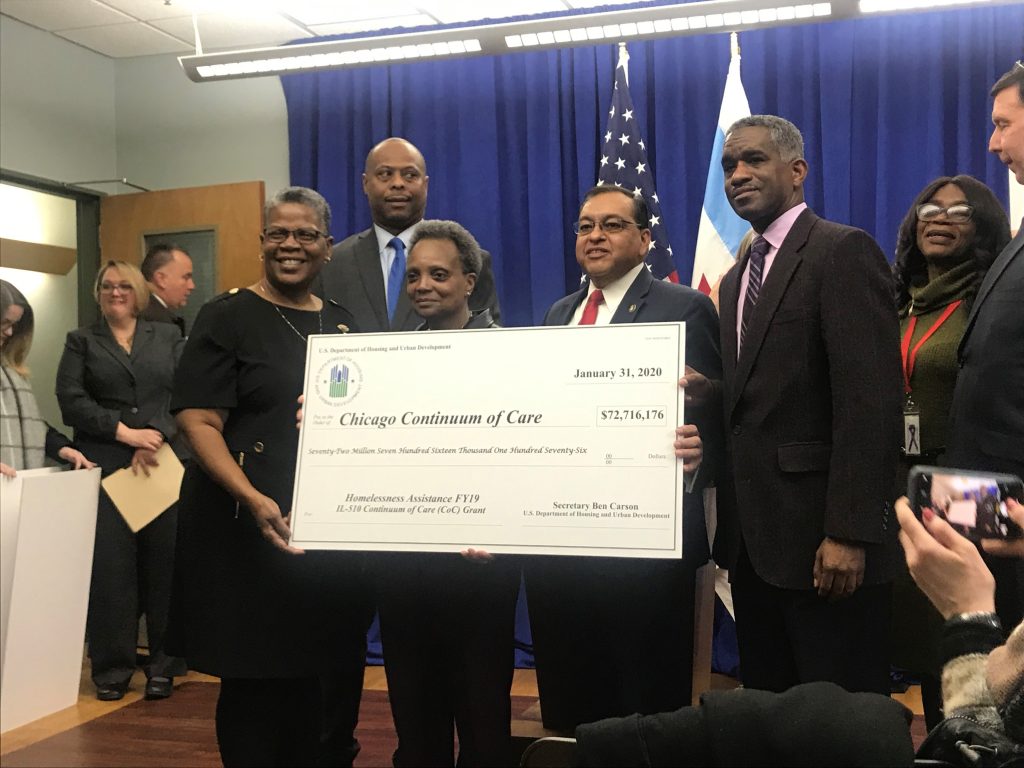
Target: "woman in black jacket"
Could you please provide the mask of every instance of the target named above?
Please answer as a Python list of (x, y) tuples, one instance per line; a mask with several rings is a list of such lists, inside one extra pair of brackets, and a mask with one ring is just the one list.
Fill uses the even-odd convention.
[[(177, 436), (177, 428), (168, 410), (174, 374), (182, 340), (176, 326), (143, 320), (138, 316), (149, 300), (149, 290), (137, 267), (122, 261), (109, 261), (98, 271), (94, 291), (103, 317), (95, 324), (69, 332), (57, 375), (57, 396), (65, 423), (74, 428), (76, 444), (101, 466), (104, 477), (126, 466), (147, 472), (159, 447)], [(104, 491), (100, 491), (87, 628), (92, 677), (100, 700), (122, 699), (135, 669), (139, 615), (145, 613), (150, 657), (145, 665), (147, 698), (165, 698), (172, 693), (173, 676), (186, 672), (182, 660), (167, 656), (162, 649), (169, 605), (177, 514), (175, 505), (134, 534)]]

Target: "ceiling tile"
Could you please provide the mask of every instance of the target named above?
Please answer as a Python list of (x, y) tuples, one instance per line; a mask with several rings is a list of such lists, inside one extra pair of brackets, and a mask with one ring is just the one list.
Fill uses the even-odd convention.
[(409, 28), (436, 25), (438, 20), (423, 14), (416, 15), (398, 16), (311, 26), (310, 29), (317, 35), (326, 36), (331, 35), (350, 34), (375, 31), (380, 29)]
[(105, 4), (94, 0), (0, 0), (0, 12), (39, 28), (51, 31), (131, 22), (132, 18)]
[(380, 19), (385, 17), (410, 16), (417, 15), (419, 10), (415, 3), (408, 2), (396, 2), (389, 0), (378, 0), (367, 3), (357, 3), (353, 2), (341, 3), (336, 0), (292, 0), (281, 8), (282, 12), (294, 19), (308, 26)]
[(164, 0), (101, 0), (106, 4), (137, 18), (147, 21), (157, 19), (180, 17), (190, 17), (193, 10), (192, 6), (179, 0), (172, 0), (171, 4), (167, 4)]
[(191, 53), (195, 49), (186, 42), (174, 38), (141, 22), (83, 28), (63, 31), (55, 33), (66, 39), (110, 57), (117, 58), (172, 53)]
[(590, 8), (598, 6), (615, 5), (637, 4), (637, 0), (565, 0), (573, 8)]
[[(311, 37), (309, 33), (295, 24), (275, 14), (267, 13), (250, 13), (243, 16), (217, 13), (199, 15), (198, 28), (204, 50), (269, 46), (285, 43), (291, 40)], [(151, 22), (154, 26), (175, 36), (190, 40), (194, 38), (193, 26), (191, 17), (159, 20)]]
[(520, 16), (552, 12), (565, 11), (567, 6), (560, 0), (502, 0), (498, 2), (481, 3), (475, 0), (424, 0), (419, 4), (420, 10), (435, 17), (443, 24)]

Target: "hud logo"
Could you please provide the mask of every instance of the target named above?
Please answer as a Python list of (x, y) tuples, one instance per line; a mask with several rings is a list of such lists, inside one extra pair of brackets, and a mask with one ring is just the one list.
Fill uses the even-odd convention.
[(347, 358), (339, 357), (330, 359), (322, 365), (317, 373), (314, 383), (315, 392), (323, 403), (333, 406), (340, 406), (348, 404), (358, 395), (362, 382), (362, 375), (359, 366), (353, 361)]

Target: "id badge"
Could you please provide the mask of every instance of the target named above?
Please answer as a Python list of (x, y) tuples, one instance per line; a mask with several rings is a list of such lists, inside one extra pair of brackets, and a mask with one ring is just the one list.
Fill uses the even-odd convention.
[(908, 397), (903, 408), (903, 454), (910, 456), (919, 456), (921, 452), (920, 411), (914, 402)]

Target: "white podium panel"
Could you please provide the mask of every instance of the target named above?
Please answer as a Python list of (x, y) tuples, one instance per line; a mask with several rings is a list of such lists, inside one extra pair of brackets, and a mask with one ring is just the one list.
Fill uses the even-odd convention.
[(19, 472), (15, 479), (0, 478), (0, 534), (2, 541), (0, 628), (0, 732), (4, 732), (74, 704), (78, 697), (94, 542), (100, 469), (74, 471), (32, 470)]

